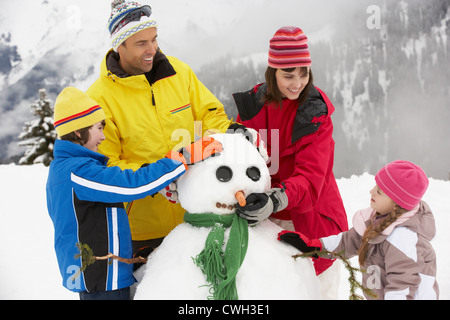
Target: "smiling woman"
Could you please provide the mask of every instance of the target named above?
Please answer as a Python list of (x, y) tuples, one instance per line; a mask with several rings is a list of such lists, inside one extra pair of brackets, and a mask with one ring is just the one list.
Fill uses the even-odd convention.
[(276, 82), (276, 86), (277, 90), (275, 90), (276, 101), (281, 102), (285, 98), (292, 100), (299, 100), (300, 104), (304, 103), (307, 97), (307, 93), (309, 92), (309, 89), (312, 85), (312, 80), (310, 82), (310, 78), (312, 79), (312, 73), (310, 67), (300, 67), (284, 69), (276, 69), (268, 67), (272, 70), (268, 71), (269, 75), (274, 73)]
[[(276, 208), (271, 211), (271, 219), (275, 222), (315, 237), (338, 233), (348, 229), (346, 214), (333, 173), (334, 153), (333, 126), (331, 115), (334, 111), (334, 107), (324, 92), (314, 86), (311, 68), (311, 59), (306, 36), (300, 28), (289, 26), (280, 28), (270, 40), (267, 69), (265, 74), (266, 83), (261, 84), (246, 92), (233, 94), (239, 114), (237, 121), (246, 126), (267, 134), (261, 134), (269, 152), (272, 164), (277, 164), (276, 172), (271, 172), (272, 182), (271, 194), (287, 196), (287, 201), (280, 206), (270, 198), (254, 195), (247, 196), (247, 201), (251, 197), (262, 199), (258, 206), (245, 206), (241, 209), (245, 216), (255, 216), (255, 208)], [(327, 298), (336, 298), (337, 278), (330, 281), (323, 279), (323, 292)], [(316, 274), (320, 275), (331, 266), (332, 262), (320, 258), (315, 261)]]
[(303, 90), (309, 81), (309, 67), (304, 67), (301, 69), (298, 67), (291, 69), (277, 69), (276, 75), (277, 81), (278, 86), (283, 95), (283, 98), (289, 98), (293, 100), (297, 99), (299, 95)]

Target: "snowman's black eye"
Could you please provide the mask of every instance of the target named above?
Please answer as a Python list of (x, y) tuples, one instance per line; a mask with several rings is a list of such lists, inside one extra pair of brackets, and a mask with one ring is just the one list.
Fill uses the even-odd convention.
[(216, 176), (218, 180), (222, 182), (226, 182), (230, 181), (233, 175), (233, 173), (230, 167), (226, 166), (220, 166), (216, 171)]
[(257, 181), (259, 180), (261, 176), (260, 171), (257, 167), (251, 166), (253, 167), (249, 167), (246, 172), (247, 176), (252, 180), (256, 182)]

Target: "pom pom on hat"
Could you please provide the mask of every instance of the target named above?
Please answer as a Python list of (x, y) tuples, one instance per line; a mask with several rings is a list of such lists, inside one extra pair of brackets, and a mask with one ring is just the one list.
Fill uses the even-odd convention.
[(111, 4), (111, 15), (108, 21), (108, 29), (111, 35), (111, 44), (113, 49), (117, 52), (117, 49), (125, 40), (138, 32), (151, 27), (157, 27), (157, 22), (152, 13), (151, 7), (148, 5), (142, 5), (135, 1), (115, 0)]
[(59, 94), (55, 102), (54, 119), (54, 126), (60, 138), (61, 137), (76, 130), (77, 130), (91, 126), (105, 119), (106, 117), (104, 112), (100, 106), (85, 93), (78, 89), (71, 87), (67, 87)]
[(279, 29), (272, 38), (270, 42), (268, 65), (273, 68), (287, 68), (311, 66), (311, 59), (309, 49), (307, 43), (307, 37), (300, 28), (293, 26), (287, 26)]
[(428, 187), (429, 181), (424, 171), (419, 166), (407, 161), (398, 160), (388, 164), (385, 166), (376, 174), (375, 179), (379, 188), (397, 204), (404, 209), (411, 210), (415, 208), (420, 202)]

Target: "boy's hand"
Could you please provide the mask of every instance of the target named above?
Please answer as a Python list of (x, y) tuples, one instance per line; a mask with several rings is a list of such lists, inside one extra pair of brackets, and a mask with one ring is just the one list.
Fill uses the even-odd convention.
[(198, 140), (190, 145), (179, 150), (180, 153), (184, 156), (186, 160), (188, 165), (193, 164), (197, 162), (202, 161), (212, 156), (215, 156), (224, 150), (223, 149), (222, 144), (218, 141), (211, 137), (205, 137)]
[(162, 189), (158, 192), (163, 196), (170, 202), (174, 204), (180, 203), (179, 202), (178, 197), (177, 186), (175, 182), (172, 182), (172, 183), (163, 189)]

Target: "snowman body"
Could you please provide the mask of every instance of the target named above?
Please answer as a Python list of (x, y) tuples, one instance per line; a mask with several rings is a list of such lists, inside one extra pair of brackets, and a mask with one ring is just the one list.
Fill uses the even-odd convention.
[[(177, 182), (180, 204), (190, 213), (234, 214), (237, 201), (234, 195), (240, 190), (247, 197), (250, 193), (267, 191), (270, 186), (270, 174), (264, 161), (254, 146), (239, 134), (218, 134), (212, 136), (221, 142), (224, 150), (219, 156), (209, 158), (193, 166)], [(248, 245), (245, 258), (236, 276), (236, 286), (239, 298), (243, 300), (264, 299), (320, 299), (320, 284), (310, 259), (295, 259), (291, 256), (299, 253), (295, 248), (277, 240), (277, 235), (282, 229), (270, 221), (266, 220), (248, 229)], [(212, 297), (206, 277), (194, 262), (194, 258), (204, 249), (206, 239), (212, 228), (192, 226), (186, 222), (178, 226), (166, 237), (161, 245), (150, 255), (147, 263), (135, 275), (139, 282), (133, 299), (186, 299), (203, 300)], [(229, 236), (229, 227), (225, 232), (224, 248)]]

